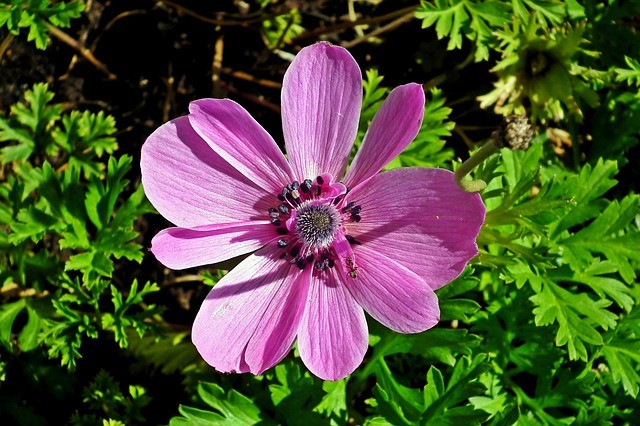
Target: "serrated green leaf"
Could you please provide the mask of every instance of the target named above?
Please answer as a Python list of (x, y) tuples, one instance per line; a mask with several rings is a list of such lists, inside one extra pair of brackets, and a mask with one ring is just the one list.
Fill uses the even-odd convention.
[(619, 201), (615, 200), (592, 222), (578, 232), (558, 242), (565, 250), (565, 256), (574, 269), (584, 269), (591, 263), (594, 257), (593, 253), (600, 253), (617, 266), (620, 274), (627, 283), (632, 283), (636, 276), (634, 268), (630, 261), (640, 262), (640, 252), (635, 248), (640, 247), (640, 231), (634, 230), (624, 231), (630, 222), (640, 213), (640, 196), (630, 195)]
[(25, 299), (20, 299), (17, 301), (0, 306), (0, 343), (2, 343), (8, 351), (12, 351), (11, 336), (13, 324), (18, 315), (26, 306)]
[(208, 425), (225, 425), (229, 424), (240, 425), (250, 425), (261, 424), (268, 425), (273, 423), (261, 413), (259, 408), (248, 398), (233, 389), (226, 393), (219, 385), (212, 383), (201, 383), (198, 387), (198, 394), (206, 404), (215, 409), (217, 412), (206, 411), (182, 406), (180, 411), (184, 417), (171, 419), (170, 425), (195, 424), (206, 421)]
[(594, 325), (607, 330), (615, 326), (617, 316), (605, 309), (612, 303), (607, 300), (592, 300), (587, 294), (575, 294), (571, 293), (552, 282), (546, 281), (540, 292), (529, 299), (537, 306), (533, 311), (536, 325), (543, 326), (557, 323), (558, 329), (556, 336), (556, 345), (561, 346), (567, 345), (570, 360), (582, 359), (586, 361), (588, 356), (585, 344), (600, 345), (604, 343), (601, 334), (596, 331)]

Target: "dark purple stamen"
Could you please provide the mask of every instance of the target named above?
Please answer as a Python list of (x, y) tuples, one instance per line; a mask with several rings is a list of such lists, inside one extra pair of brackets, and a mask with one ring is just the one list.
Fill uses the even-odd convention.
[(279, 213), (277, 212), (270, 212), (269, 215), (271, 218), (272, 219), (277, 219), (279, 217)]
[(328, 262), (319, 260), (320, 261), (316, 261), (314, 267), (315, 265), (315, 268), (322, 271), (322, 270), (326, 269), (327, 265), (327, 263)]
[(287, 253), (282, 253), (279, 257), (280, 259), (284, 259), (287, 255)]
[(286, 235), (288, 234), (288, 230), (286, 228), (280, 227), (281, 228), (277, 228), (277, 233), (281, 235)]
[(281, 222), (279, 218), (272, 218), (271, 220), (271, 224), (275, 225), (276, 226), (280, 226), (281, 224)]
[(301, 187), (302, 192), (305, 193), (311, 190), (313, 183), (310, 179), (305, 179), (302, 184)]
[(334, 268), (335, 264), (335, 263), (334, 259), (328, 259), (328, 260), (327, 264), (329, 268)]
[(307, 263), (311, 263), (313, 261), (314, 257), (314, 255), (313, 254), (309, 254), (308, 256), (307, 254), (306, 261)]
[(324, 179), (320, 176), (319, 175), (316, 179), (317, 183), (320, 185), (322, 185), (324, 183)]
[(268, 212), (271, 213), (269, 214), (274, 213), (278, 211), (274, 208), (272, 207), (268, 209)]
[(354, 216), (352, 213), (351, 218), (352, 220), (356, 222), (360, 222), (362, 218), (360, 217), (362, 216), (355, 214)]
[(340, 210), (343, 212), (343, 213), (348, 211), (356, 205), (356, 202), (352, 201), (345, 206)]
[(282, 194), (278, 194), (277, 196), (278, 200), (282, 201), (282, 202), (286, 201), (285, 195), (284, 197)]
[(299, 258), (296, 263), (297, 267), (302, 270), (305, 269), (306, 265), (306, 262), (304, 258)]
[(278, 211), (282, 214), (289, 214), (289, 210), (288, 206), (282, 204), (278, 206)]
[(296, 190), (300, 188), (300, 185), (298, 181), (295, 181), (290, 185), (292, 190)]
[[(287, 246), (288, 245), (288, 241), (283, 239), (281, 239), (277, 241), (277, 243), (278, 247), (283, 248)], [(285, 255), (286, 257), (286, 252)]]
[(345, 239), (352, 245), (360, 245), (363, 243), (361, 243), (354, 238), (353, 236), (349, 235), (345, 235)]
[(360, 206), (354, 206), (350, 211), (352, 215), (355, 215), (360, 213), (362, 209), (362, 207)]
[(338, 204), (341, 200), (342, 198), (343, 197), (339, 196), (335, 198), (332, 203), (334, 206)]
[(299, 253), (300, 251), (300, 246), (296, 246), (292, 248), (290, 252), (290, 255), (295, 258)]

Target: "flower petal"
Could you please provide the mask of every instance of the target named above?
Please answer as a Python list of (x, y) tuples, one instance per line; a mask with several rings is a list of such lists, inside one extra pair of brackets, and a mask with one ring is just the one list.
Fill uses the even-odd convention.
[[(205, 299), (195, 319), (192, 331), (192, 341), (205, 361), (220, 372), (249, 372), (259, 374), (277, 363), (291, 348), (299, 322), (301, 307), (306, 299), (306, 291), (304, 273), (294, 266), (277, 259), (277, 248), (265, 247), (247, 258), (218, 282)], [(274, 325), (265, 324), (265, 321), (274, 321)]]
[(299, 179), (309, 178), (313, 179), (322, 173), (331, 173), (338, 181), (342, 177), (356, 136), (362, 101), (362, 76), (359, 68), (353, 57), (343, 48), (325, 43), (318, 43), (300, 50), (284, 75), (282, 94), (282, 117), (285, 143), (287, 152), (294, 171)]
[(364, 312), (344, 286), (334, 269), (329, 269), (312, 276), (306, 307), (298, 332), (298, 350), (304, 363), (312, 373), (324, 380), (336, 380), (341, 379), (353, 372), (362, 361), (368, 347), (368, 332)]
[(377, 253), (368, 246), (355, 246), (355, 254), (358, 264), (356, 279), (349, 276), (343, 265), (340, 266), (341, 278), (357, 302), (376, 320), (392, 330), (402, 333), (416, 333), (424, 331), (436, 325), (439, 320), (439, 309), (437, 296), (424, 280), (400, 264)]
[(423, 278), (433, 290), (440, 288), (458, 276), (471, 258), (477, 254), (476, 239), (485, 217), (485, 208), (479, 195), (461, 190), (455, 183), (452, 172), (443, 169), (401, 168), (382, 173), (352, 190), (345, 201), (354, 201), (361, 206), (361, 222), (348, 224), (348, 232), (359, 242), (384, 256), (397, 262)]
[(344, 180), (347, 187), (353, 187), (379, 172), (385, 165), (401, 153), (413, 140), (419, 132), (424, 115), (425, 99), (424, 91), (421, 85), (414, 83), (410, 83), (396, 88), (391, 92), (378, 111), (371, 123), (369, 128)]
[(275, 227), (267, 221), (250, 221), (252, 222), (229, 225), (214, 225), (188, 229), (176, 227), (162, 230), (152, 240), (151, 251), (162, 264), (171, 269), (178, 270), (198, 266), (216, 263), (257, 250), (278, 237)]
[(275, 365), (287, 355), (293, 345), (305, 306), (311, 277), (312, 268), (308, 268), (300, 274), (295, 266), (296, 271), (290, 270), (290, 274), (295, 276), (295, 280), (286, 283), (281, 292), (286, 294), (276, 296), (260, 321), (257, 328), (246, 349), (245, 360), (254, 375), (260, 374)]
[(209, 147), (192, 128), (187, 117), (180, 117), (163, 125), (150, 135), (142, 147), (141, 160), (142, 183), (147, 197), (158, 211), (168, 220), (179, 226), (188, 228), (215, 223), (243, 222), (258, 216), (264, 218), (268, 208), (272, 206), (273, 196), (254, 184), (232, 167)]
[(189, 108), (190, 113), (188, 117), (193, 128), (211, 147), (218, 154), (234, 167), (257, 185), (272, 193), (277, 192), (293, 181), (291, 169), (284, 156), (271, 136), (253, 118), (246, 110), (234, 101), (227, 99), (201, 99), (190, 103)]

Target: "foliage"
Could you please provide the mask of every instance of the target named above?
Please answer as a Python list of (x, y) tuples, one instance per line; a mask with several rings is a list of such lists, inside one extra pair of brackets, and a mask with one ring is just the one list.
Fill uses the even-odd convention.
[(38, 0), (2, 0), (0, 3), (0, 27), (6, 27), (13, 35), (19, 35), (21, 28), (28, 28), (28, 33), (27, 37), (28, 41), (34, 41), (36, 45), (39, 49), (45, 49), (50, 41), (49, 32), (49, 26), (58, 27), (69, 27), (71, 19), (78, 18), (85, 7), (80, 1), (64, 1)]
[[(0, 217), (2, 254), (0, 258), (3, 303), (0, 309), (0, 339), (4, 356), (17, 357), (32, 351), (43, 351), (73, 371), (82, 355), (82, 341), (108, 335), (123, 348), (127, 346), (127, 330), (134, 329), (140, 334), (157, 331), (159, 326), (147, 320), (159, 314), (160, 309), (153, 304), (143, 305), (146, 296), (159, 290), (156, 284), (139, 285), (136, 279), (125, 281), (115, 273), (125, 260), (139, 263), (143, 258), (142, 246), (135, 240), (140, 236), (135, 227), (139, 215), (152, 211), (140, 186), (132, 191), (125, 177), (131, 168), (132, 159), (128, 156), (110, 157), (106, 166), (99, 158), (116, 150), (114, 118), (100, 113), (73, 111), (65, 115), (60, 104), (51, 104), (53, 95), (44, 84), (37, 84), (25, 94), (25, 102), (16, 104), (7, 118), (0, 118), (0, 140), (8, 142), (1, 152), (0, 163), (5, 164), (6, 181), (0, 188)], [(139, 390), (132, 397), (138, 398)]]
[[(347, 379), (323, 383), (304, 368), (295, 349), (280, 363), (260, 376), (218, 374), (203, 362), (190, 340), (190, 324), (201, 300), (235, 262), (184, 272), (166, 271), (146, 251), (155, 232), (164, 226), (143, 195), (136, 161), (142, 138), (128, 147), (125, 132), (116, 132), (116, 118), (102, 111), (71, 108), (45, 84), (33, 84), (19, 101), (0, 113), (0, 393), (0, 417), (16, 424), (149, 424), (152, 417), (157, 424), (308, 425), (490, 425), (635, 424), (640, 413), (640, 285), (640, 202), (637, 159), (640, 130), (638, 3), (618, 0), (433, 0), (419, 3), (380, 1), (298, 3), (259, 0), (233, 3), (239, 12), (197, 12), (171, 2), (153, 3), (146, 12), (166, 13), (180, 32), (199, 19), (225, 37), (220, 85), (246, 107), (277, 109), (279, 91), (270, 91), (299, 47), (319, 39), (351, 45), (364, 70), (362, 114), (354, 152), (391, 87), (412, 78), (428, 87), (422, 129), (409, 147), (386, 167), (437, 167), (453, 169), (490, 134), (502, 114), (523, 113), (533, 120), (538, 134), (528, 152), (502, 150), (472, 173), (489, 184), (481, 195), (488, 211), (478, 242), (479, 253), (459, 278), (437, 291), (441, 312), (441, 323), (426, 332), (410, 335), (394, 333), (369, 318), (370, 347), (362, 365)], [(0, 0), (0, 29), (13, 35), (28, 27), (28, 36), (41, 50), (48, 46), (48, 26), (63, 27), (82, 14), (83, 4), (72, 1)], [(167, 93), (157, 89), (144, 102), (162, 98), (153, 123), (133, 120), (146, 136), (192, 82), (178, 82), (179, 66), (171, 64), (157, 74)], [(411, 67), (383, 62), (384, 57), (418, 45), (390, 46), (398, 23), (429, 46), (410, 52)], [(252, 34), (255, 45), (250, 52), (236, 45), (239, 35)], [(227, 67), (227, 60), (246, 65), (244, 70)], [(197, 88), (198, 97), (209, 96), (207, 85)], [(124, 22), (129, 10), (106, 25)], [(209, 83), (211, 63), (207, 58), (204, 75)], [(438, 76), (423, 73), (425, 61)]]

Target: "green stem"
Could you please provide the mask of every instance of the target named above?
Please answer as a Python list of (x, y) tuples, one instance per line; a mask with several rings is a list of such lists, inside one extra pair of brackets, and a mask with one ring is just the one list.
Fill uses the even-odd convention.
[(468, 159), (455, 170), (454, 177), (456, 182), (461, 189), (468, 192), (479, 192), (485, 189), (487, 185), (486, 182), (480, 179), (471, 181), (464, 179), (471, 171), (492, 155), (497, 152), (499, 148), (496, 145), (493, 140), (490, 140), (486, 143)]

